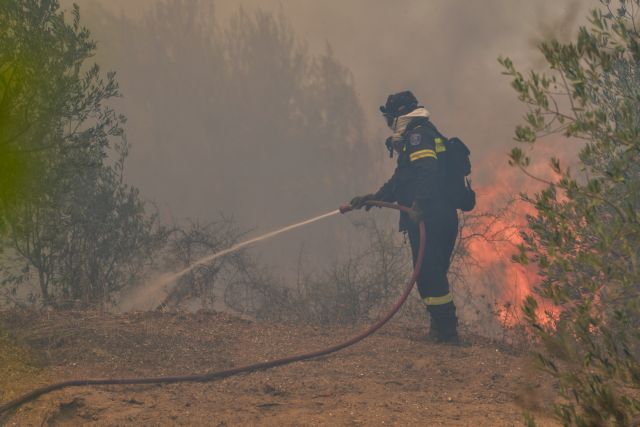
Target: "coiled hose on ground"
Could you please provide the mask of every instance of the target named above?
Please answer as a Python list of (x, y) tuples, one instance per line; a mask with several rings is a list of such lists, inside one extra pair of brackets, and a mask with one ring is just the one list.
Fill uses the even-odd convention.
[[(111, 379), (82, 379), (70, 380), (52, 384), (34, 390), (0, 406), (0, 417), (28, 402), (48, 393), (65, 388), (87, 386), (112, 385), (161, 384), (166, 384), (184, 382), (205, 382), (228, 377), (239, 374), (262, 370), (296, 362), (315, 358), (333, 353), (357, 343), (375, 332), (391, 319), (405, 302), (413, 287), (420, 271), (425, 248), (426, 237), (424, 224), (422, 221), (419, 225), (420, 240), (419, 253), (412, 275), (400, 297), (385, 316), (362, 333), (346, 341), (324, 349), (265, 362), (197, 375)], [(367, 201), (366, 205), (395, 209), (409, 213), (411, 209), (400, 205), (376, 201)], [(340, 208), (340, 213), (345, 213), (353, 209), (347, 205)]]

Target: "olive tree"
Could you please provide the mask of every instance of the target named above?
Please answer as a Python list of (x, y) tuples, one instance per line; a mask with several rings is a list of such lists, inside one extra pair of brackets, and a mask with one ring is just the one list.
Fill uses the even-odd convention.
[[(535, 215), (528, 216), (528, 227), (516, 261), (536, 264), (541, 280), (535, 291), (538, 297), (531, 296), (524, 305), (525, 314), (545, 349), (537, 353), (541, 366), (559, 380), (561, 398), (556, 407), (558, 416), (565, 425), (630, 425), (640, 413), (640, 357), (640, 224), (638, 214), (640, 199), (640, 36), (637, 25), (640, 1), (606, 1), (591, 13), (588, 26), (580, 27), (576, 41), (564, 44), (552, 39), (539, 45), (548, 65), (548, 71), (522, 74), (507, 57), (500, 59), (521, 101), (529, 107), (525, 122), (516, 128), (516, 140), (533, 146), (541, 137), (552, 134), (564, 135), (564, 144), (576, 143), (578, 170), (573, 172), (556, 158), (550, 158), (550, 166), (558, 177), (554, 180), (541, 180), (547, 185), (541, 192), (523, 197), (535, 207)], [(530, 158), (517, 146), (511, 153), (511, 163), (529, 174)], [(539, 299), (551, 300), (558, 311), (540, 314)]]
[(66, 305), (70, 302), (85, 305), (108, 302), (110, 294), (136, 278), (156, 241), (153, 231), (155, 218), (147, 214), (136, 189), (126, 185), (123, 180), (124, 161), (129, 148), (123, 129), (125, 118), (109, 107), (108, 102), (119, 95), (114, 73), (102, 73), (99, 66), (89, 62), (96, 48), (87, 29), (81, 26), (79, 9), (74, 6), (70, 17), (62, 12), (57, 0), (7, 0), (0, 4), (0, 164), (0, 221), (2, 225), (2, 283), (15, 287), (36, 278), (43, 304)]

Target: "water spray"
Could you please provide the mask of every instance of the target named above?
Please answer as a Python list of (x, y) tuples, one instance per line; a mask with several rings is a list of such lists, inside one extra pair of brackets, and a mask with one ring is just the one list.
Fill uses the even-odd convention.
[(179, 278), (196, 268), (224, 256), (256, 243), (260, 242), (292, 230), (344, 212), (345, 207), (293, 224), (289, 225), (243, 242), (238, 243), (226, 249), (206, 256), (194, 262), (182, 270), (174, 273), (163, 274), (159, 276), (154, 280), (132, 290), (123, 303), (128, 308), (139, 306), (141, 302), (148, 304), (153, 304), (153, 307), (157, 306), (153, 296), (162, 291), (169, 293), (172, 287), (175, 287)]
[(280, 234), (312, 223), (337, 214), (342, 212), (341, 208), (324, 214), (322, 214), (307, 220), (283, 227), (252, 239), (234, 245), (229, 248), (202, 258), (179, 272), (173, 274), (166, 279), (167, 282), (175, 280), (199, 266), (205, 264), (225, 255), (232, 253), (252, 244), (265, 240)]

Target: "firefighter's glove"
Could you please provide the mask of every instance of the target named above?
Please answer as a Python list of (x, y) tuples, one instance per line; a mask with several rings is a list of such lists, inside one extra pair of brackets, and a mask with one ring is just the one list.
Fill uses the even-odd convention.
[(411, 208), (411, 212), (408, 213), (410, 219), (415, 223), (419, 223), (423, 219), (424, 215), (423, 211), (420, 208), (417, 203), (414, 202)]
[(365, 210), (368, 211), (371, 207), (370, 205), (366, 205), (367, 200), (368, 201), (375, 200), (374, 195), (372, 194), (366, 194), (368, 195), (354, 197), (350, 202), (350, 206), (351, 205), (353, 209), (360, 209), (365, 206)]

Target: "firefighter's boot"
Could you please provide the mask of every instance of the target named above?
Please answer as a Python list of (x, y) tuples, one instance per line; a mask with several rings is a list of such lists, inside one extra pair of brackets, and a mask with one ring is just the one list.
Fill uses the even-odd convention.
[(456, 309), (453, 302), (449, 302), (441, 305), (430, 305), (426, 307), (430, 315), (430, 324), (429, 339), (436, 342), (457, 345), (459, 344), (459, 340), (457, 330), (457, 324)]

